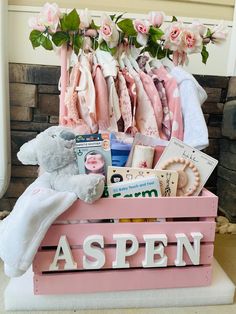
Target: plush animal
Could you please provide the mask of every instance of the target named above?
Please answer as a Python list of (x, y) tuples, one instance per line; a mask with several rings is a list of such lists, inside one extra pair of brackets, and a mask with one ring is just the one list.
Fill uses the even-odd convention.
[(40, 165), (40, 173), (50, 173), (50, 182), (52, 189), (63, 192), (65, 191), (74, 192), (78, 198), (86, 202), (91, 203), (100, 198), (104, 189), (104, 176), (97, 174), (79, 174), (74, 149), (76, 143), (75, 139), (76, 135), (73, 130), (62, 126), (53, 126), (36, 136), (36, 138), (24, 144), (20, 149), (17, 155), (18, 159), (25, 165)]
[(222, 216), (218, 216), (216, 220), (216, 232), (222, 234), (230, 233), (231, 234), (236, 234), (236, 224), (232, 223), (230, 223), (228, 219), (226, 217)]

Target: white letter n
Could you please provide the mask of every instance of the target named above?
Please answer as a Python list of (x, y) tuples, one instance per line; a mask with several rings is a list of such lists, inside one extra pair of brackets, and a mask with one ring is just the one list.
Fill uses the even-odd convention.
[(189, 240), (185, 234), (183, 233), (175, 234), (175, 235), (177, 239), (177, 254), (175, 262), (176, 267), (177, 266), (184, 266), (187, 264), (186, 263), (183, 259), (183, 248), (184, 246), (186, 250), (193, 265), (199, 265), (200, 261), (200, 242), (203, 237), (203, 235), (199, 232), (195, 232), (197, 233), (191, 233), (191, 235), (194, 241), (193, 246), (193, 248)]

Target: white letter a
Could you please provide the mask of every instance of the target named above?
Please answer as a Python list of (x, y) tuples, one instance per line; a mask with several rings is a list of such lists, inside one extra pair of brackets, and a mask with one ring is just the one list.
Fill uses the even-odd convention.
[(78, 268), (77, 267), (77, 263), (74, 261), (70, 247), (68, 242), (66, 236), (61, 236), (58, 244), (56, 252), (54, 258), (53, 262), (50, 265), (49, 270), (51, 271), (55, 271), (59, 269), (59, 267), (57, 264), (59, 260), (65, 260), (65, 263), (64, 270), (69, 270)]

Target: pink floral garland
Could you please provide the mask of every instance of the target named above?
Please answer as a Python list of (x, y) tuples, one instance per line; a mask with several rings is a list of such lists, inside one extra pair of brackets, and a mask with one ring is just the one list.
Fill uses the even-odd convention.
[(115, 54), (121, 44), (127, 43), (133, 45), (141, 51), (145, 51), (149, 52), (151, 56), (160, 59), (166, 57), (172, 59), (175, 65), (188, 63), (188, 54), (201, 53), (202, 57), (202, 62), (206, 63), (209, 55), (206, 48), (209, 43), (218, 44), (222, 43), (227, 37), (227, 26), (222, 22), (211, 29), (201, 23), (196, 21), (191, 24), (185, 25), (174, 17), (171, 23), (163, 30), (161, 28), (165, 19), (164, 12), (150, 12), (145, 20), (137, 19), (133, 20), (129, 19), (124, 19), (122, 15), (118, 16), (114, 15), (110, 16), (106, 14), (102, 14), (100, 26), (95, 25), (88, 10), (80, 10), (79, 13), (75, 9), (68, 13), (62, 13), (56, 3), (46, 3), (37, 16), (30, 18), (29, 25), (32, 30), (30, 36), (31, 42), (34, 48), (41, 46), (48, 50), (52, 50), (54, 46), (61, 46), (65, 44), (70, 47), (78, 54), (81, 49), (95, 49), (99, 48)]

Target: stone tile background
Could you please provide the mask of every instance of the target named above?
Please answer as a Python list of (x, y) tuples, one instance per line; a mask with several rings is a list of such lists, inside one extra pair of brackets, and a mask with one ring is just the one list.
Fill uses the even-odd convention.
[[(26, 188), (37, 177), (37, 166), (23, 166), (17, 159), (16, 154), (22, 144), (36, 136), (36, 134), (53, 125), (58, 124), (58, 117), (59, 99), (58, 84), (60, 73), (60, 68), (53, 66), (45, 66), (21, 64), (9, 64), (9, 70), (10, 92), (11, 132), (12, 166), (11, 181), (8, 189), (4, 196), (0, 201), (0, 213), (4, 211), (11, 211), (17, 199)], [(196, 76), (197, 81), (205, 88), (208, 95), (207, 102), (203, 105), (203, 109), (209, 132), (210, 143), (209, 147), (205, 150), (206, 153), (218, 159), (220, 152), (220, 141), (222, 138), (222, 121), (224, 105), (227, 99), (228, 89), (230, 78), (226, 77), (202, 76)], [(217, 171), (216, 169), (209, 179), (206, 186), (215, 193), (217, 192)], [(231, 93), (232, 94), (234, 90), (231, 85)]]

